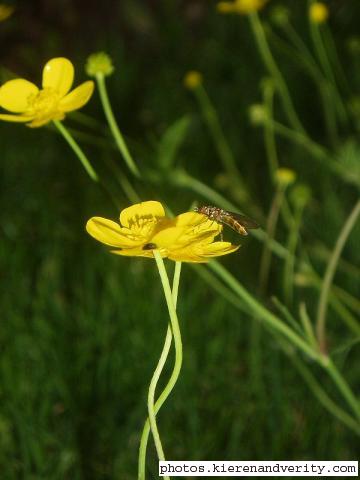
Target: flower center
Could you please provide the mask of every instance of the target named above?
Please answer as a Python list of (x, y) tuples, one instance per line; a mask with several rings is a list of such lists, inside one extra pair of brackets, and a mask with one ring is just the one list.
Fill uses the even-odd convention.
[(57, 110), (59, 99), (59, 95), (54, 89), (50, 88), (46, 88), (39, 91), (39, 93), (29, 98), (29, 107), (33, 115), (37, 116), (41, 115), (42, 116), (46, 115)]

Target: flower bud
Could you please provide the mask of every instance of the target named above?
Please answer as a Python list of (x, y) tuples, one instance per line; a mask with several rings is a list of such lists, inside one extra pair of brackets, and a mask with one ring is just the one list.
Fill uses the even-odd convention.
[(251, 124), (255, 125), (256, 126), (265, 124), (263, 123), (268, 119), (268, 114), (266, 108), (263, 104), (254, 104), (249, 107), (248, 112)]
[(114, 66), (113, 66), (111, 57), (104, 52), (99, 52), (91, 54), (88, 58), (85, 68), (87, 74), (92, 77), (96, 77), (99, 74), (104, 76), (108, 76), (112, 74), (114, 70)]
[(286, 168), (280, 168), (276, 170), (275, 175), (275, 179), (278, 185), (284, 188), (294, 183), (296, 179), (296, 173), (292, 169)]
[(195, 89), (202, 84), (203, 78), (201, 73), (197, 71), (188, 71), (184, 78), (184, 83), (185, 87), (191, 90)]
[(280, 5), (274, 6), (270, 13), (270, 18), (273, 24), (280, 27), (287, 24), (289, 21), (290, 13), (289, 9), (284, 6)]
[(314, 2), (310, 7), (309, 13), (310, 19), (313, 22), (319, 24), (326, 22), (329, 16), (329, 11), (327, 7), (324, 3), (320, 2)]
[(311, 191), (309, 187), (307, 185), (303, 184), (299, 184), (299, 185), (294, 186), (290, 194), (290, 199), (294, 206), (298, 208), (304, 208), (305, 206), (309, 201), (311, 197)]

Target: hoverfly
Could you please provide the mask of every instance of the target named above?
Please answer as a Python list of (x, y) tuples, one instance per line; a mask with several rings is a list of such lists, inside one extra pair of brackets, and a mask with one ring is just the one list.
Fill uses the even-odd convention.
[(247, 229), (255, 229), (260, 226), (253, 220), (243, 215), (237, 213), (229, 212), (220, 208), (211, 206), (202, 206), (195, 208), (195, 211), (201, 214), (205, 215), (211, 220), (215, 221), (220, 224), (224, 224), (228, 226), (234, 230), (238, 233), (245, 236), (248, 235)]

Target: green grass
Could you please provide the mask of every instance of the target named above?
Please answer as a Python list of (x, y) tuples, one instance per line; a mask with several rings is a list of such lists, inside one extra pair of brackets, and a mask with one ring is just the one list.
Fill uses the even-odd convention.
[[(112, 256), (85, 235), (84, 224), (89, 215), (110, 209), (102, 197), (87, 186), (80, 165), (74, 163), (66, 148), (47, 132), (39, 132), (40, 143), (33, 145), (33, 133), (19, 131), (20, 146), (8, 145), (3, 161), (4, 171), (8, 172), (2, 190), (3, 218), (0, 262), (3, 281), (1, 300), (2, 322), (0, 333), (1, 353), (0, 462), (3, 478), (85, 479), (135, 478), (138, 442), (146, 412), (147, 387), (165, 336), (167, 315), (154, 262), (145, 260), (127, 259)], [(171, 459), (350, 459), (356, 456), (356, 438), (325, 411), (312, 396), (293, 365), (279, 348), (275, 340), (261, 329), (254, 334), (251, 318), (228, 305), (200, 280), (193, 270), (185, 265), (180, 287), (179, 312), (184, 339), (184, 365), (182, 374), (173, 394), (158, 416), (165, 451)], [(345, 360), (349, 382), (356, 381), (358, 370), (354, 348)], [(242, 262), (249, 245), (245, 245), (234, 260), (236, 270), (243, 273)], [(149, 478), (156, 478), (155, 451), (150, 449)], [(314, 369), (330, 392), (333, 387), (322, 373)], [(16, 193), (20, 194), (18, 202), (10, 202)], [(83, 190), (72, 185), (76, 180)], [(31, 149), (30, 161), (26, 148)]]
[[(85, 233), (85, 222), (93, 215), (115, 218), (129, 202), (119, 190), (110, 168), (122, 162), (115, 149), (82, 144), (101, 176), (107, 181), (119, 207), (115, 208), (108, 196), (89, 181), (80, 164), (59, 136), (47, 129), (29, 130), (22, 126), (1, 124), (0, 238), (0, 470), (2, 479), (49, 480), (135, 480), (138, 448), (146, 413), (147, 388), (165, 339), (168, 317), (154, 261), (112, 256)], [(200, 8), (200, 19), (178, 21), (177, 7), (162, 6), (157, 13), (145, 8), (131, 17), (131, 2), (125, 5), (124, 41), (119, 45), (115, 19), (105, 38), (102, 31), (89, 40), (95, 49), (108, 45), (118, 71), (107, 81), (116, 115), (140, 167), (158, 174), (146, 183), (133, 183), (143, 199), (164, 199), (176, 214), (188, 210), (193, 201), (208, 203), (194, 188), (175, 185), (174, 175), (181, 167), (247, 212), (254, 211), (263, 228), (275, 190), (269, 176), (262, 129), (254, 129), (247, 117), (248, 105), (261, 101), (259, 83), (264, 71), (244, 19), (220, 17)], [(234, 306), (187, 265), (183, 266), (178, 305), (184, 345), (184, 363), (178, 384), (158, 415), (158, 425), (166, 457), (175, 460), (352, 460), (357, 458), (357, 436), (328, 412), (315, 397), (293, 360), (301, 361), (333, 400), (347, 412), (347, 405), (325, 372), (313, 361), (282, 342), (260, 322)], [(295, 169), (299, 183), (306, 184), (312, 195), (302, 218), (297, 253), (294, 298), (288, 308), (297, 319), (299, 303), (305, 301), (311, 321), (315, 319), (320, 289), (304, 273), (304, 262), (308, 260), (321, 279), (335, 241), (358, 196), (357, 187), (329, 173), (300, 145), (276, 136), (280, 164)], [(329, 163), (338, 157), (348, 171), (356, 171), (360, 149), (355, 121), (340, 130), (340, 144), (333, 148), (328, 141), (319, 99), (303, 87), (310, 82), (300, 68), (275, 48), (275, 53), (286, 76), (299, 113), (313, 139), (330, 149)], [(250, 202), (242, 205), (222, 166), (194, 98), (180, 85), (185, 71), (195, 67), (204, 71), (206, 88), (250, 192)], [(275, 312), (270, 296), (275, 295), (283, 301), (283, 259), (273, 256), (268, 290), (260, 296), (258, 281), (262, 243), (250, 235), (236, 254), (220, 261), (258, 300)], [(327, 320), (329, 352), (355, 393), (359, 385), (359, 344), (357, 335), (342, 318), (341, 313), (330, 305)], [(356, 225), (348, 239), (333, 283), (345, 293), (337, 296), (357, 323), (360, 225)], [(337, 46), (345, 58), (346, 35), (356, 24), (349, 12), (358, 8), (354, 1), (334, 19)], [(2, 64), (13, 65), (25, 75), (22, 62), (37, 72), (41, 55), (33, 44), (33, 59), (19, 44), (14, 50), (14, 64), (7, 57)], [(65, 25), (47, 26), (40, 43), (51, 37), (45, 58), (59, 54), (63, 41), (57, 35)], [(189, 122), (185, 137), (175, 148), (171, 134), (160, 140), (169, 126), (186, 114)], [(149, 479), (157, 478), (156, 453), (151, 440), (147, 466)], [(283, 245), (287, 245), (289, 231), (281, 216), (275, 237)], [(82, 33), (68, 54), (85, 61)], [(344, 63), (352, 87), (356, 84), (357, 66), (350, 61)], [(85, 111), (104, 121), (96, 96)], [(139, 32), (139, 17), (148, 26), (146, 42)], [(300, 20), (296, 26), (310, 46), (306, 28)], [(276, 118), (285, 123), (279, 101), (275, 101)], [(159, 156), (171, 168), (159, 174)], [(163, 155), (174, 147), (173, 164)], [(161, 383), (170, 375), (172, 356)], [(231, 231), (225, 237), (238, 241)]]

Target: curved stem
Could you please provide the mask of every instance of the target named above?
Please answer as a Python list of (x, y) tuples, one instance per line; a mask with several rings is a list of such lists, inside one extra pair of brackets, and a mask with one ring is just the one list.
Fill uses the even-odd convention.
[[(142, 433), (139, 451), (139, 461), (138, 480), (145, 480), (145, 471), (146, 451), (148, 439), (150, 431), (150, 424), (152, 432), (154, 421), (157, 432), (155, 417), (163, 404), (166, 400), (171, 392), (176, 382), (180, 372), (182, 360), (182, 345), (180, 333), (176, 315), (176, 309), (179, 283), (181, 268), (181, 262), (176, 262), (173, 282), (173, 286), (171, 295), (174, 309), (175, 317), (171, 320), (171, 324), (168, 328), (162, 353), (156, 371), (159, 379), (160, 374), (169, 352), (172, 338), (172, 331), (174, 336), (175, 350), (175, 364), (170, 378), (168, 382), (155, 404), (153, 402), (149, 409), (149, 417), (146, 421)], [(161, 256), (158, 260), (159, 253), (154, 250), (154, 254), (162, 281), (164, 280), (169, 284), (165, 268)], [(155, 393), (156, 382), (153, 388)], [(159, 364), (163, 364), (160, 370)], [(168, 302), (169, 314), (170, 312), (169, 304)]]
[(321, 351), (325, 351), (326, 347), (326, 336), (325, 332), (326, 316), (329, 294), (331, 285), (337, 266), (340, 256), (349, 235), (356, 222), (357, 219), (360, 213), (360, 200), (358, 200), (346, 221), (337, 240), (333, 251), (329, 260), (327, 268), (325, 273), (322, 287), (318, 306), (317, 315), (316, 328), (317, 336), (321, 350)]
[(57, 120), (53, 120), (53, 123), (77, 156), (87, 172), (90, 177), (93, 181), (98, 182), (99, 178), (97, 174), (91, 165), (89, 161), (84, 153), (73, 137), (61, 121)]
[(137, 178), (141, 177), (140, 172), (129, 151), (127, 147), (126, 143), (120, 130), (118, 126), (114, 115), (111, 106), (109, 98), (107, 92), (105, 80), (103, 74), (98, 73), (96, 76), (97, 83), (101, 100), (105, 115), (107, 119), (109, 126), (114, 138), (117, 145), (127, 165), (130, 170)]

